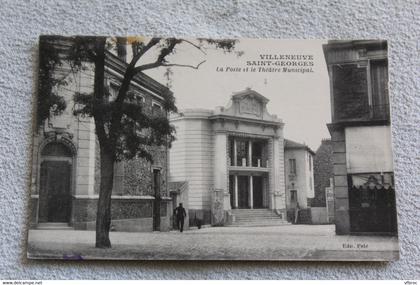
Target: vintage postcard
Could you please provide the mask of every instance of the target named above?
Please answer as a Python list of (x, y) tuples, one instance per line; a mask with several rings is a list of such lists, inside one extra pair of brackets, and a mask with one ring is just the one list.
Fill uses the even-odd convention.
[(308, 40), (159, 38), (137, 37), (41, 36), (39, 42), (39, 69), (35, 111), (27, 254), (32, 259), (211, 260), (315, 260), (389, 261), (399, 259), (395, 189), (392, 153), (388, 81), (387, 40)]

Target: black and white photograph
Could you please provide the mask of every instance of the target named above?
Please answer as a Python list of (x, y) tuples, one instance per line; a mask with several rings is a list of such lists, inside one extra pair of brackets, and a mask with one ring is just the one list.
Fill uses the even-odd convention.
[(41, 35), (39, 39), (36, 70), (37, 84), (34, 100), (29, 212), (27, 255), (28, 259), (103, 260), (267, 260), (344, 261), (390, 261), (399, 259), (398, 229), (391, 132), (390, 96), (388, 88), (388, 42), (384, 40), (321, 40), (237, 39), (75, 36)]

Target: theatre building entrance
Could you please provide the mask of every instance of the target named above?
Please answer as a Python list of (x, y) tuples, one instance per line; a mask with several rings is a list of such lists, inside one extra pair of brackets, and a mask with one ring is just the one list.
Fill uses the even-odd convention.
[(241, 174), (235, 175), (229, 175), (229, 188), (231, 200), (231, 209), (247, 209), (268, 208), (268, 196), (266, 192), (266, 180), (268, 179), (268, 175), (245, 175)]

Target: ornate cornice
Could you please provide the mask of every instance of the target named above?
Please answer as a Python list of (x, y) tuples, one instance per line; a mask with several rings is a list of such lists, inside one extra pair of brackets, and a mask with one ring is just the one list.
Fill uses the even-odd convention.
[(41, 143), (39, 147), (39, 153), (41, 153), (43, 148), (48, 144), (54, 142), (62, 143), (68, 147), (72, 153), (74, 157), (77, 153), (77, 149), (74, 144), (72, 140), (73, 138), (73, 134), (60, 130), (52, 130), (54, 131), (49, 131), (44, 133), (44, 138)]

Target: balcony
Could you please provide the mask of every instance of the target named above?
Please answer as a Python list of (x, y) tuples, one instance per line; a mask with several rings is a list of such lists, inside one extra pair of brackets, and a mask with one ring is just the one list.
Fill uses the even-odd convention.
[(233, 137), (229, 137), (229, 149), (230, 169), (235, 170), (249, 170), (253, 169), (256, 170), (261, 169), (265, 172), (268, 167), (268, 160), (267, 149), (268, 141), (259, 139), (248, 139)]
[(229, 171), (244, 172), (269, 172), (269, 168), (267, 167), (263, 167), (243, 166), (229, 166), (228, 169)]

